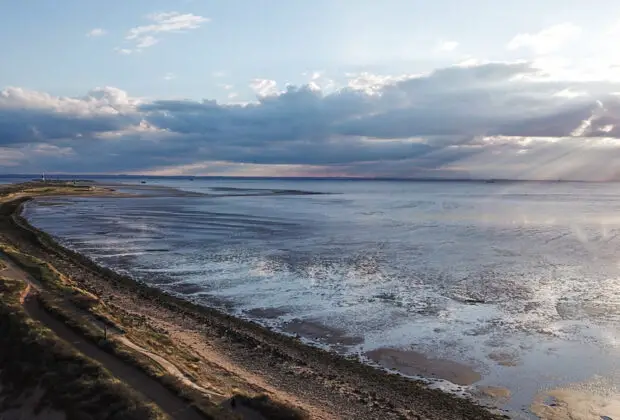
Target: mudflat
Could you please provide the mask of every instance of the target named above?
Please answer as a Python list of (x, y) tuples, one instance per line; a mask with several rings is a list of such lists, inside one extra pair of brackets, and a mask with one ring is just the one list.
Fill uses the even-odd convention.
[[(21, 191), (17, 188), (0, 206), (0, 241), (51, 269), (67, 282), (91, 296), (107, 321), (123, 327), (124, 335), (145, 348), (147, 352), (167, 360), (176, 366), (193, 385), (207, 391), (201, 396), (215, 406), (227, 409), (218, 414), (231, 412), (243, 418), (392, 419), (488, 419), (504, 417), (471, 401), (428, 387), (423, 383), (377, 369), (356, 359), (345, 357), (306, 345), (298, 338), (283, 335), (250, 321), (236, 318), (211, 308), (196, 305), (99, 266), (87, 258), (61, 246), (48, 235), (32, 227), (20, 214), (23, 203), (39, 194), (35, 191)], [(442, 370), (463, 383), (471, 383), (476, 373), (463, 366), (446, 365), (394, 350), (384, 349), (372, 355), (387, 367), (407, 365), (422, 373), (427, 369)], [(277, 417), (262, 408), (255, 409), (261, 400), (264, 396), (277, 403), (291, 408), (296, 415)], [(291, 324), (291, 330), (302, 336), (317, 333), (325, 334), (322, 326), (309, 323), (297, 322)], [(341, 343), (356, 339), (330, 330), (331, 339)], [(144, 341), (138, 331), (145, 325), (154, 332)], [(105, 194), (101, 189), (92, 193)]]

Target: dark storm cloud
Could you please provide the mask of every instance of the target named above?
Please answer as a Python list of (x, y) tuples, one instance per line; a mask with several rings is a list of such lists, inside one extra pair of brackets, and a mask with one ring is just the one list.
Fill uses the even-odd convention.
[[(375, 165), (377, 174), (391, 172), (386, 165), (408, 174), (405, 167), (432, 170), (463, 162), (474, 162), (478, 165), (509, 158), (518, 163), (539, 148), (549, 155), (563, 156), (575, 149), (573, 144), (563, 153), (566, 141), (550, 143), (518, 142), (521, 137), (565, 138), (570, 136), (587, 137), (612, 137), (620, 134), (620, 103), (614, 94), (620, 87), (610, 83), (569, 83), (546, 80), (527, 63), (492, 64), (442, 69), (424, 76), (402, 78), (364, 89), (346, 87), (328, 95), (308, 86), (290, 87), (280, 94), (262, 97), (255, 103), (243, 105), (225, 105), (212, 101), (165, 100), (141, 102), (114, 88), (97, 89), (82, 98), (61, 98), (14, 88), (0, 92), (0, 144), (18, 149), (24, 145), (46, 144), (58, 147), (64, 153), (56, 155), (48, 148), (42, 156), (30, 155), (30, 166), (38, 164), (52, 170), (123, 172), (190, 164), (205, 161), (220, 161), (269, 165), (278, 164), (307, 164), (368, 171)], [(496, 136), (517, 138), (491, 141), (483, 139)]]
[(140, 107), (151, 124), (176, 132), (199, 134), (209, 141), (242, 144), (283, 141), (310, 140), (321, 142), (337, 135), (391, 139), (421, 136), (503, 135), (518, 136), (567, 136), (589, 117), (597, 106), (594, 97), (567, 98), (555, 95), (571, 85), (563, 84), (512, 80), (516, 77), (535, 75), (536, 71), (525, 64), (490, 64), (477, 67), (458, 67), (437, 71), (429, 76), (414, 78), (387, 85), (377, 94), (373, 95), (347, 89), (326, 96), (307, 87), (291, 88), (279, 95), (262, 98), (259, 103), (246, 106), (224, 106), (213, 102), (159, 101)]
[(26, 143), (54, 141), (60, 139), (72, 138), (125, 129), (124, 128), (140, 121), (134, 117), (114, 115), (110, 116), (79, 116), (68, 114), (60, 114), (43, 110), (13, 109), (0, 109), (0, 146)]
[(19, 88), (8, 88), (0, 92), (0, 146), (24, 143), (51, 142), (92, 137), (97, 134), (117, 131), (140, 122), (140, 116), (132, 111), (133, 103), (122, 90), (114, 88), (93, 89), (83, 98), (64, 98), (54, 97), (44, 93), (29, 91)]

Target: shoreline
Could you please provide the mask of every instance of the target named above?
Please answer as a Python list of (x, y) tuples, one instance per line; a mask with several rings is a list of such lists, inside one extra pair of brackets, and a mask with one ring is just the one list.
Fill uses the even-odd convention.
[(226, 368), (257, 388), (306, 411), (310, 418), (420, 418), (453, 418), (470, 419), (502, 418), (470, 400), (460, 398), (442, 391), (429, 388), (426, 384), (380, 370), (359, 360), (345, 357), (302, 343), (299, 339), (282, 334), (248, 320), (235, 317), (215, 309), (197, 305), (100, 266), (85, 256), (60, 245), (50, 235), (33, 227), (21, 214), (23, 207), (32, 197), (24, 196), (2, 204), (0, 214), (13, 227), (8, 229), (3, 223), (0, 233), (8, 237), (21, 250), (51, 264), (61, 273), (68, 276), (80, 286), (113, 308), (140, 308), (136, 313), (146, 317), (154, 325), (165, 330), (170, 338), (189, 347), (219, 368)]

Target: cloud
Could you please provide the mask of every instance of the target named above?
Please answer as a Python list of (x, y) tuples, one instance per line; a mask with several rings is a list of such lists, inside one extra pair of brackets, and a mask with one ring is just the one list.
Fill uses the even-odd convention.
[(104, 29), (100, 28), (95, 28), (93, 29), (87, 33), (87, 37), (99, 37), (104, 35), (107, 33)]
[(273, 95), (278, 92), (277, 86), (277, 82), (275, 80), (263, 79), (253, 79), (250, 83), (251, 89), (259, 96), (264, 96)]
[(170, 73), (166, 73), (163, 78), (164, 80), (168, 81), (176, 79), (176, 75), (174, 73), (168, 72)]
[(616, 35), (620, 34), (620, 21), (618, 21), (606, 30), (607, 34), (612, 35)]
[(201, 24), (209, 21), (209, 19), (201, 16), (189, 13), (183, 14), (176, 12), (161, 12), (148, 15), (147, 18), (153, 22), (152, 24), (135, 27), (130, 29), (126, 38), (131, 40), (142, 37), (146, 35), (160, 33), (173, 32), (177, 33), (199, 28)]
[[(444, 68), (425, 74), (398, 75), (350, 74), (348, 85), (328, 93), (311, 85), (279, 87), (275, 80), (255, 79), (251, 84), (257, 93), (256, 102), (241, 104), (223, 104), (210, 100), (146, 100), (132, 97), (122, 90), (111, 88), (96, 89), (81, 97), (67, 98), (11, 87), (0, 93), (0, 148), (11, 149), (14, 156), (28, 156), (18, 168), (23, 171), (122, 172), (159, 171), (219, 171), (223, 173), (239, 173), (251, 165), (253, 173), (284, 173), (362, 176), (455, 176), (544, 178), (549, 179), (582, 177), (611, 179), (620, 175), (620, 97), (611, 93), (620, 91), (620, 85), (608, 82), (567, 82), (544, 79), (537, 68), (526, 62), (473, 64)], [(319, 80), (325, 76), (309, 74), (309, 79)]]
[(559, 50), (569, 42), (579, 37), (582, 31), (580, 27), (567, 21), (567, 23), (557, 24), (533, 34), (527, 33), (522, 33), (515, 36), (507, 45), (507, 49), (514, 50), (522, 48), (526, 48), (531, 50), (537, 54), (547, 54)]
[(441, 43), (437, 46), (436, 50), (440, 52), (447, 52), (454, 51), (459, 45), (459, 43), (455, 41), (445, 41)]
[(138, 49), (142, 49), (150, 47), (158, 43), (160, 41), (159, 40), (151, 36), (145, 36), (138, 39), (138, 44), (137, 42), (136, 46)]
[(134, 51), (130, 49), (122, 48), (116, 48), (113, 50), (122, 55), (129, 55), (133, 53)]
[(26, 161), (26, 157), (23, 151), (14, 148), (6, 147), (0, 147), (0, 168), (6, 168), (10, 170), (13, 168), (17, 168), (21, 166)]
[(138, 103), (136, 99), (130, 98), (122, 90), (110, 87), (93, 89), (86, 96), (79, 98), (56, 97), (43, 93), (17, 88), (8, 88), (0, 92), (0, 146), (7, 145), (52, 142), (59, 140), (75, 140), (90, 136), (96, 133), (104, 133), (120, 129), (128, 125), (140, 123), (139, 116), (133, 113)]
[(400, 75), (381, 75), (368, 72), (363, 72), (361, 73), (347, 73), (346, 76), (348, 79), (348, 87), (354, 90), (361, 90), (368, 94), (376, 94), (381, 93), (385, 86), (416, 77), (415, 75), (406, 74)]
[(316, 90), (320, 90), (325, 93), (332, 93), (336, 88), (336, 82), (331, 78), (327, 77), (323, 71), (318, 71), (317, 70), (310, 72), (303, 72), (301, 75), (307, 78), (307, 86), (311, 89)]
[(118, 52), (125, 51), (131, 51), (135, 52), (150, 47), (159, 43), (160, 39), (155, 37), (155, 35), (162, 35), (168, 33), (183, 33), (194, 29), (198, 29), (202, 24), (211, 21), (208, 18), (190, 13), (183, 14), (178, 12), (164, 12), (154, 13), (147, 15), (147, 19), (153, 23), (135, 27), (130, 29), (125, 37), (127, 41), (133, 42), (135, 46), (133, 50), (124, 48), (118, 48)]

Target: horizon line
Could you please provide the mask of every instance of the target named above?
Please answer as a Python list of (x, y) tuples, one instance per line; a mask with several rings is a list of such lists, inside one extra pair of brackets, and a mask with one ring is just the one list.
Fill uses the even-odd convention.
[[(263, 176), (221, 175), (157, 175), (135, 174), (97, 174), (79, 173), (75, 174), (69, 173), (45, 173), (46, 178), (60, 177), (83, 178), (87, 177), (100, 178), (143, 178), (150, 179), (159, 178), (182, 179), (243, 179), (266, 180), (272, 179), (277, 180), (319, 180), (368, 181), (401, 181), (424, 182), (477, 182), (496, 183), (519, 182), (533, 182), (556, 183), (568, 182), (581, 183), (608, 183), (619, 182), (620, 180), (590, 180), (568, 179), (526, 179), (504, 178), (450, 178), (428, 177), (371, 177), (365, 176), (361, 177), (317, 176)], [(0, 174), (0, 178), (27, 178), (40, 179), (41, 174), (35, 173), (21, 173), (17, 174), (13, 173)]]

